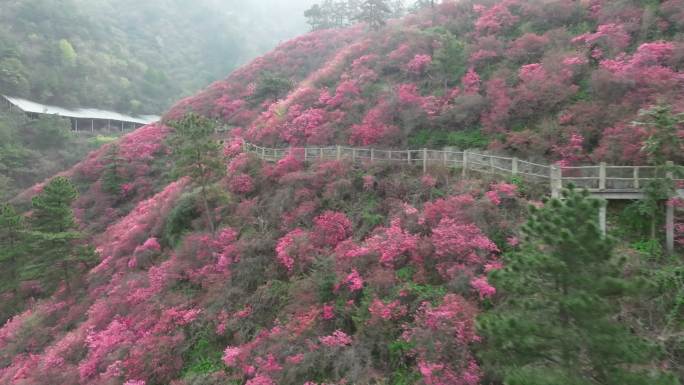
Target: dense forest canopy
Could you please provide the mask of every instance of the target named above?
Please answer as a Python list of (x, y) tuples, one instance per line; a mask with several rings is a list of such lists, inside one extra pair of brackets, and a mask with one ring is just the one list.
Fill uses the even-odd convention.
[(123, 112), (149, 114), (160, 113), (175, 100), (192, 93), (227, 74), (239, 65), (275, 46), (278, 42), (303, 32), (306, 28), (302, 12), (313, 1), (303, 0), (282, 2), (273, 0), (256, 2), (204, 0), (192, 1), (180, 0), (122, 1), (106, 0), (12, 0), (3, 2), (0, 17), (0, 93), (30, 98), (37, 101), (70, 107), (83, 106), (111, 109)]

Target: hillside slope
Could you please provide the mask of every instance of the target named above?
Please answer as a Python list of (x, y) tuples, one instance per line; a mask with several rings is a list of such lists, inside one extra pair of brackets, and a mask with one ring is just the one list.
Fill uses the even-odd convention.
[[(355, 165), (342, 161), (303, 164), (293, 156), (270, 165), (240, 151), (243, 139), (266, 145), (345, 144), (385, 146), (435, 146), (482, 147), (573, 164), (590, 160), (640, 164), (650, 160), (639, 149), (655, 134), (649, 126), (630, 126), (639, 110), (660, 102), (682, 112), (684, 2), (506, 0), (498, 2), (450, 2), (394, 22), (376, 33), (362, 27), (314, 32), (288, 42), (192, 97), (179, 102), (164, 116), (167, 123), (191, 111), (220, 120), (230, 129), (225, 144), (227, 176), (214, 185), (209, 194), (219, 231), (213, 237), (204, 226), (197, 186), (168, 172), (172, 167), (165, 141), (171, 129), (162, 123), (147, 126), (96, 152), (66, 173), (82, 192), (75, 206), (77, 218), (101, 256), (97, 267), (83, 272), (82, 281), (34, 303), (0, 328), (0, 383), (17, 384), (367, 384), (482, 384), (491, 382), (474, 353), (480, 339), (475, 330), (475, 316), (490, 305), (497, 290), (488, 283), (486, 273), (501, 268), (501, 254), (519, 247), (519, 227), (525, 217), (525, 207), (537, 198), (532, 185), (462, 179), (450, 170), (433, 170), (427, 175), (389, 165)], [(655, 359), (647, 369), (669, 368), (684, 377), (681, 349), (674, 338), (661, 343), (667, 358)], [(119, 196), (104, 192), (102, 185), (114, 149), (121, 164), (117, 171), (125, 181)], [(657, 317), (629, 324), (635, 332), (650, 337), (663, 327)], [(630, 309), (629, 315), (662, 311), (651, 297)], [(664, 156), (682, 162), (682, 149), (664, 146)], [(2, 293), (3, 299), (30, 298), (33, 293)], [(26, 202), (41, 186), (18, 198)]]

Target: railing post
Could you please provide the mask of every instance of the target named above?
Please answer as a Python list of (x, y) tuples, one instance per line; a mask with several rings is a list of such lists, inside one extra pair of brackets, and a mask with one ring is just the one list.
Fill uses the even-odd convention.
[(320, 159), (323, 160), (324, 158), (324, 151), (322, 147), (319, 149), (320, 153)]
[(341, 160), (342, 150), (341, 152), (341, 147), (342, 146), (338, 145), (336, 147), (336, 158), (338, 161)]
[(494, 158), (493, 156), (489, 155), (489, 164), (492, 175), (493, 174), (495, 173), (495, 169)]
[(266, 151), (265, 147), (262, 147), (262, 151), (261, 158), (262, 160), (266, 160)]
[(599, 190), (605, 190), (606, 188), (606, 165), (605, 161), (600, 163), (599, 172)]
[(355, 162), (356, 162), (357, 152), (356, 148), (352, 148), (352, 161)]
[(408, 165), (411, 165), (412, 159), (411, 150), (406, 150), (407, 153)]
[(638, 190), (639, 188), (640, 190), (639, 173), (639, 166), (635, 166), (633, 170), (633, 187)]
[(468, 164), (468, 150), (464, 150), (463, 153), (463, 158), (462, 167), (463, 165), (462, 172), (462, 178), (466, 178), (467, 174)]
[(371, 162), (374, 162), (375, 159), (374, 148), (371, 148), (370, 151), (370, 158)]
[(552, 198), (559, 198), (562, 188), (562, 171), (559, 165), (550, 165), (550, 172), (551, 194)]
[(443, 150), (443, 163), (444, 167), (446, 167), (448, 162), (448, 153), (446, 148), (444, 149)]
[(518, 161), (519, 161), (517, 157), (514, 157), (512, 160), (512, 167), (511, 171), (513, 176), (516, 176), (518, 173), (518, 168), (519, 166)]
[(427, 148), (423, 148), (423, 174), (426, 174), (427, 172), (428, 161), (427, 158), (428, 152)]

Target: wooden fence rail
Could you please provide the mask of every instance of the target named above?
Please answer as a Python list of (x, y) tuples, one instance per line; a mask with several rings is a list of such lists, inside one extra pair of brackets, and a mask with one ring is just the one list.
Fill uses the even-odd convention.
[[(556, 165), (548, 165), (531, 162), (514, 157), (506, 157), (466, 150), (451, 150), (417, 149), (395, 150), (338, 146), (318, 147), (267, 148), (244, 142), (244, 150), (255, 154), (262, 160), (275, 162), (289, 155), (305, 161), (349, 159), (354, 162), (384, 162), (422, 167), (424, 174), (431, 167), (437, 166), (460, 168), (465, 176), (469, 171), (520, 177), (548, 182), (553, 196), (557, 196), (561, 189), (572, 183), (576, 186), (587, 189), (592, 192), (638, 192), (650, 181), (667, 176), (660, 175), (662, 168), (647, 166), (610, 166), (604, 163), (598, 165), (563, 167)], [(682, 179), (675, 179), (676, 182), (684, 182)]]

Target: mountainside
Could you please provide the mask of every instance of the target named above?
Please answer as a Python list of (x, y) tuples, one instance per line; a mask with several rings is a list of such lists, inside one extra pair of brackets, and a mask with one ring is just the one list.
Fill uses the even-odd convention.
[[(0, 314), (4, 319), (21, 310), (0, 329), (0, 384), (177, 384), (388, 384), (467, 385), (501, 383), (500, 368), (481, 359), (487, 347), (475, 318), (498, 304), (497, 290), (487, 278), (503, 267), (504, 256), (518, 252), (529, 242), (521, 229), (528, 205), (542, 206), (537, 186), (519, 180), (467, 179), (452, 170), (435, 168), (423, 176), (419, 170), (389, 165), (326, 161), (303, 164), (297, 152), (272, 165), (242, 151), (243, 140), (270, 146), (354, 144), (358, 146), (483, 148), (566, 165), (604, 161), (616, 164), (645, 164), (667, 159), (682, 164), (684, 125), (672, 122), (672, 132), (663, 132), (639, 110), (667, 105), (672, 115), (684, 111), (684, 1), (627, 1), (505, 0), (444, 2), (370, 32), (365, 26), (313, 32), (285, 43), (198, 94), (177, 103), (159, 124), (148, 125), (97, 151), (64, 174), (81, 192), (73, 207), (79, 226), (97, 252), (96, 267), (83, 262), (76, 278), (55, 288), (41, 287), (42, 277), (29, 276), (16, 290), (2, 288)], [(617, 315), (629, 328), (629, 334), (655, 343), (660, 353), (621, 368), (641, 373), (648, 383), (673, 384), (684, 377), (684, 353), (682, 349), (681, 266), (677, 259), (659, 258), (641, 243), (622, 248), (626, 276), (639, 276), (645, 284)], [(190, 111), (225, 125), (223, 165), (207, 188), (173, 171), (171, 128)], [(29, 199), (45, 189), (41, 184), (17, 197), (16, 205), (29, 211)], [(614, 226), (625, 233), (637, 216), (615, 218)], [(684, 244), (681, 202), (676, 200), (680, 243)], [(538, 345), (521, 338), (522, 348)], [(593, 219), (586, 227), (597, 232)]]
[(0, 201), (9, 200), (18, 193), (31, 186), (71, 167), (83, 159), (91, 151), (95, 150), (102, 144), (116, 140), (116, 137), (76, 134), (72, 132), (68, 121), (53, 117), (45, 117), (37, 120), (29, 119), (21, 113), (11, 113), (4, 111), (0, 111)]
[[(159, 114), (179, 98), (193, 93), (250, 59), (272, 48), (280, 41), (305, 31), (303, 16), (271, 23), (269, 15), (283, 6), (270, 1), (256, 2), (202, 0), (191, 2), (180, 0), (131, 1), (89, 0), (12, 0), (3, 2), (0, 22), (0, 93), (28, 98), (40, 102), (68, 107), (94, 107), (127, 113)], [(304, 9), (308, 0), (288, 2), (290, 7)], [(247, 30), (255, 22), (260, 28)]]

